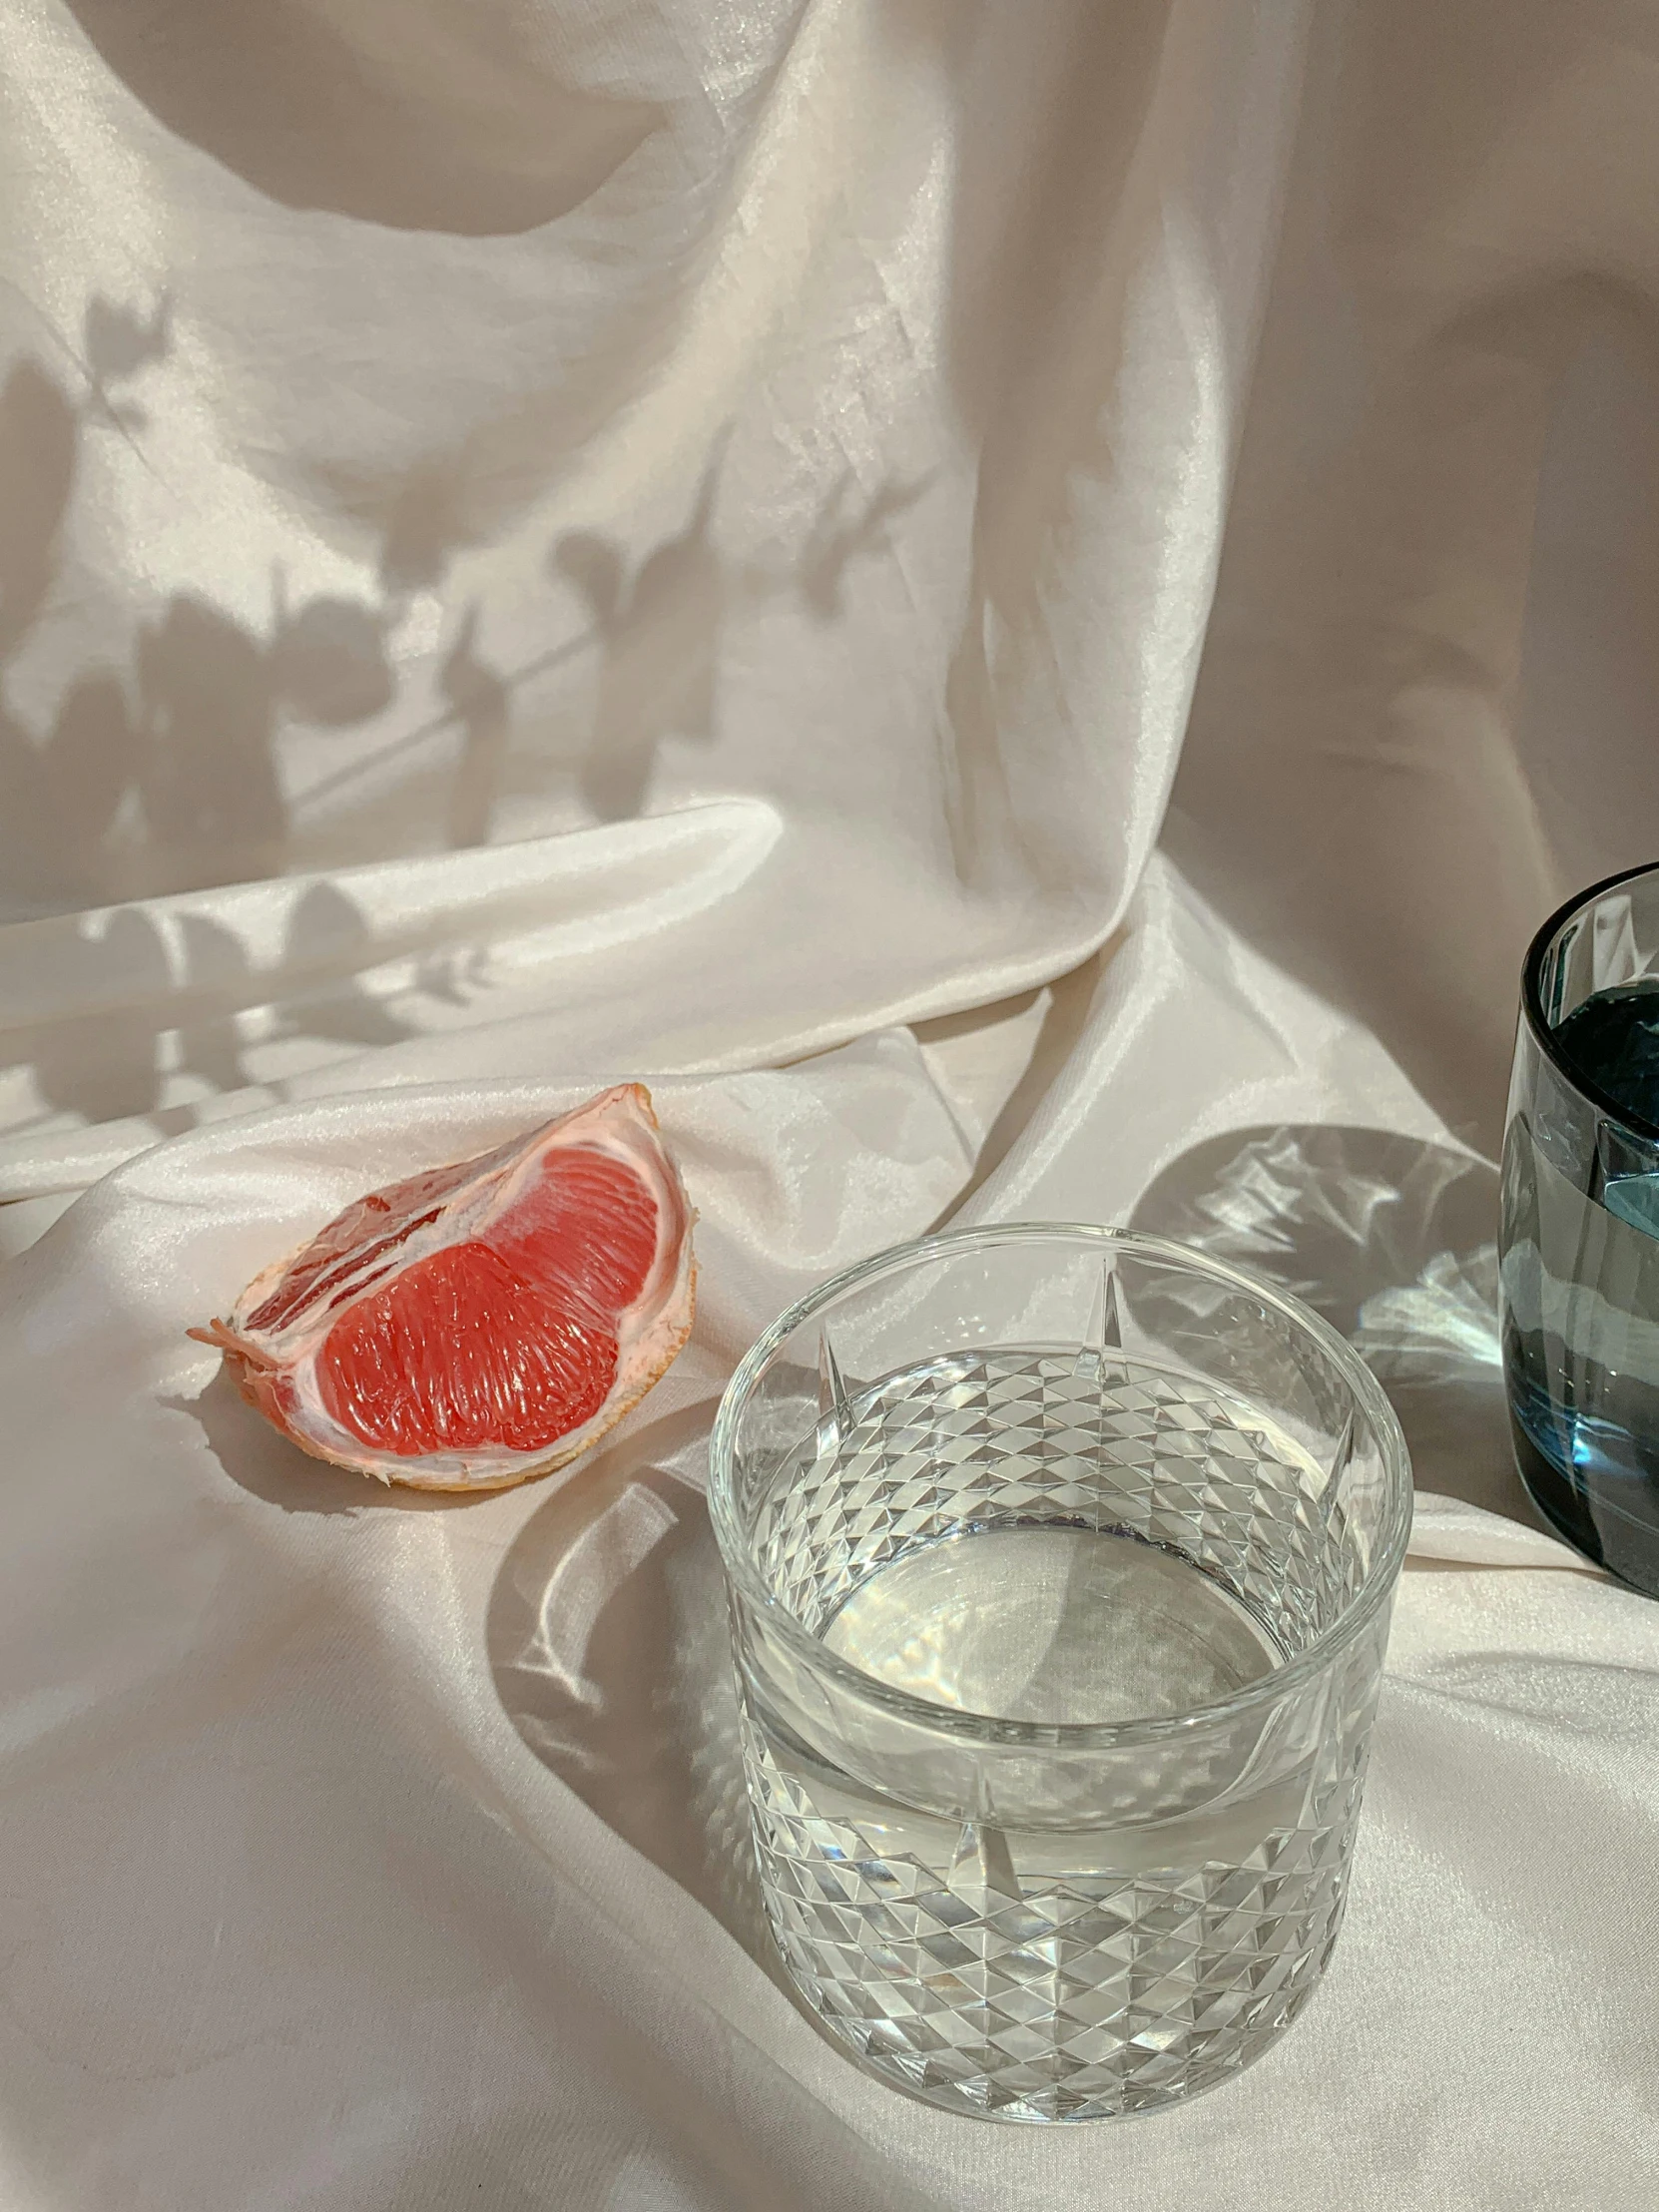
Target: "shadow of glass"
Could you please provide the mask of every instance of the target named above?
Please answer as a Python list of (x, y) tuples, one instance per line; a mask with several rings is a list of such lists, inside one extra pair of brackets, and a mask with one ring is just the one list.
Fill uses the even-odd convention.
[(320, 209), (389, 227), (475, 236), (522, 234), (567, 214), (591, 197), (664, 121), (660, 104), (577, 90), (558, 80), (529, 10), (515, 31), (511, 14), (491, 8), (485, 26), (438, 0), (417, 0), (390, 12), (271, 5), (269, 0), (174, 0), (165, 13), (124, 0), (71, 0), (71, 11), (107, 66), (168, 131), (198, 147), (269, 198), (288, 207)]
[(1492, 1165), (1469, 1154), (1397, 1133), (1337, 1124), (1246, 1128), (1195, 1146), (1159, 1175), (1136, 1206), (1129, 1226), (1173, 1238), (1249, 1268), (1305, 1301), (1355, 1343), (1390, 1395), (1410, 1448), (1416, 1485), (1532, 1525), (1539, 1523), (1513, 1466), (1499, 1358), (1496, 1249), (1497, 1175)]
[(486, 1624), (489, 1662), (501, 1704), (527, 1747), (613, 1830), (707, 1909), (777, 1978), (754, 1874), (721, 1568), (703, 1494), (661, 1463), (708, 1430), (714, 1404), (705, 1401), (648, 1425), (591, 1461), (532, 1516), (502, 1562)]

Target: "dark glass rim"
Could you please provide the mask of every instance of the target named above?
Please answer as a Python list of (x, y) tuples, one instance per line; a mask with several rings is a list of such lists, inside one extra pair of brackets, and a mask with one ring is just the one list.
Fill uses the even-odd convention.
[(1622, 870), (1574, 894), (1548, 917), (1532, 939), (1523, 964), (1522, 997), (1523, 1013), (1539, 1050), (1571, 1088), (1609, 1120), (1654, 1144), (1659, 1144), (1659, 1124), (1612, 1097), (1557, 1048), (1554, 1035), (1543, 1013), (1540, 985), (1541, 968), (1553, 939), (1574, 916), (1612, 889), (1643, 876), (1659, 875), (1659, 861), (1648, 861)]

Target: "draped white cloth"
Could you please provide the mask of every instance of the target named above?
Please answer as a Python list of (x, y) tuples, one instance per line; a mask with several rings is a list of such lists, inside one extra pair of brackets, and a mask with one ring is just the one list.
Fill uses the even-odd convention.
[[(0, 27), (0, 2205), (17, 2212), (429, 2208), (643, 2212), (1615, 2206), (1646, 2202), (1659, 2156), (1659, 1614), (1541, 1533), (1510, 1470), (1493, 1330), (1495, 1159), (1521, 948), (1572, 885), (1659, 851), (1659, 33), (1633, 0), (9, 0)], [(1325, 1989), (1291, 2036), (1227, 2090), (1133, 2126), (997, 2129), (928, 2111), (858, 2074), (786, 1999), (754, 1923), (718, 1579), (700, 1488), (710, 1409), (740, 1350), (786, 1300), (837, 1265), (945, 1219), (1057, 1215), (1156, 1226), (1273, 1272), (1349, 1330), (1396, 1395), (1419, 1483), (1348, 1925)], [(350, 1195), (411, 1166), (482, 1146), (621, 1076), (648, 1079), (702, 1216), (695, 1344), (601, 1456), (540, 1486), (460, 1506), (373, 1493), (270, 1435), (183, 1333)]]

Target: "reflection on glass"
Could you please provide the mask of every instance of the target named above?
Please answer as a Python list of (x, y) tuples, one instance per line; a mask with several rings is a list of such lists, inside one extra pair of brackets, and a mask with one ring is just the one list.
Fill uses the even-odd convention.
[(1392, 1410), (1354, 1351), (1306, 1309), (1244, 1272), (1155, 1238), (1035, 1224), (962, 1232), (884, 1255), (816, 1292), (765, 1336), (732, 1382), (712, 1439), (711, 1506), (730, 1586), (753, 1828), (769, 1922), (792, 1979), (827, 2027), (878, 2073), (955, 2110), (1034, 2121), (1101, 2117), (1188, 2096), (1246, 2065), (1293, 2020), (1320, 1977), (1341, 1924), (1388, 1613), (1409, 1517), (1409, 1464)]
[(1503, 1166), (1501, 1265), (1503, 1355), (1517, 1462), (1538, 1507), (1571, 1542), (1639, 1588), (1659, 1595), (1659, 865), (1630, 872), (1586, 891), (1544, 924), (1527, 957)]

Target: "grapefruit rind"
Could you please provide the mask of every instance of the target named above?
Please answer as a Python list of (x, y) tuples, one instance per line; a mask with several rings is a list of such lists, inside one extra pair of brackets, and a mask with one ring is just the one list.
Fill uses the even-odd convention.
[[(230, 1315), (188, 1334), (217, 1348), (244, 1398), (309, 1456), (404, 1487), (454, 1494), (505, 1489), (553, 1471), (587, 1452), (635, 1407), (670, 1367), (692, 1333), (697, 1279), (691, 1233), (695, 1219), (643, 1084), (628, 1084), (607, 1091), (584, 1106), (473, 1160), (443, 1164), (369, 1194), (250, 1282)], [(313, 1285), (353, 1253), (350, 1238), (367, 1228), (374, 1208), (388, 1223), (400, 1204), (416, 1224), (394, 1244), (398, 1269), (463, 1240), (471, 1228), (511, 1211), (514, 1194), (556, 1146), (569, 1144), (623, 1159), (649, 1187), (656, 1205), (657, 1245), (641, 1294), (615, 1321), (618, 1348), (615, 1381), (593, 1417), (531, 1452), (490, 1445), (469, 1452), (433, 1451), (414, 1458), (374, 1448), (336, 1422), (321, 1402), (316, 1359), (333, 1324), (383, 1278), (371, 1273), (336, 1299), (318, 1298), (313, 1288), (280, 1302), (281, 1288), (307, 1268)]]

